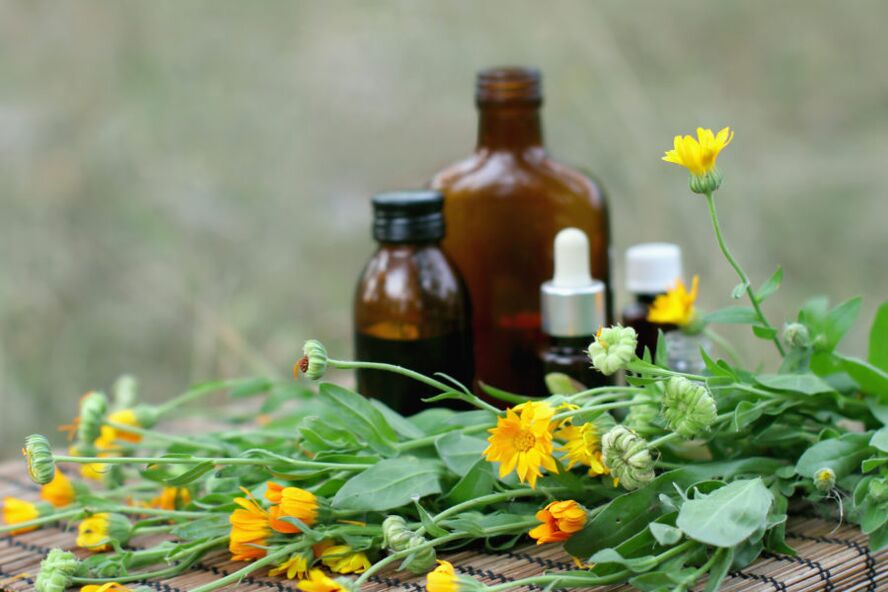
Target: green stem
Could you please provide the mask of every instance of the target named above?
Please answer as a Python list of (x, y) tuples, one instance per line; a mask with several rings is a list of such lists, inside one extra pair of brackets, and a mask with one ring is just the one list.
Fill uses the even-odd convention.
[[(339, 369), (370, 369), (390, 372), (402, 375), (437, 389), (443, 393), (456, 392), (456, 386), (447, 384), (425, 375), (397, 365), (373, 362), (353, 361), (347, 361), (328, 359), (328, 364)], [(475, 396), (464, 393), (459, 393), (464, 396), (463, 400), (470, 403), (483, 410), (491, 411), (496, 414), (501, 414), (501, 410)]]
[(180, 406), (191, 402), (202, 397), (224, 389), (230, 388), (238, 384), (243, 379), (233, 379), (216, 381), (197, 386), (174, 398), (156, 407), (160, 415), (164, 415)]
[(585, 575), (547, 575), (533, 576), (491, 586), (483, 587), (484, 592), (497, 592), (527, 586), (536, 585), (542, 587), (546, 585), (546, 589), (553, 589), (562, 585), (573, 588), (599, 586), (614, 583), (621, 582), (632, 573), (628, 570), (622, 570), (605, 576)]
[[(565, 490), (568, 488), (558, 487), (556, 488), (550, 488), (546, 491), (529, 488), (512, 490), (483, 496), (454, 505), (442, 511), (432, 518), (432, 523), (436, 524), (450, 516), (479, 505), (486, 505), (496, 503), (500, 501), (514, 499), (520, 497), (531, 497), (537, 495), (544, 496), (548, 493)], [(426, 530), (421, 527), (417, 532), (421, 534)]]
[(54, 455), (55, 462), (68, 462), (86, 464), (137, 464), (160, 465), (193, 465), (205, 462), (210, 462), (215, 465), (231, 465), (264, 466), (278, 462), (285, 462), (296, 467), (311, 468), (325, 468), (362, 471), (373, 465), (367, 464), (346, 464), (278, 458), (267, 460), (251, 458), (232, 458), (192, 457), (185, 458), (149, 457), (83, 457), (60, 455)]
[(597, 413), (613, 409), (622, 408), (648, 403), (648, 400), (636, 400), (632, 401), (623, 401), (592, 406), (574, 410), (570, 410), (562, 412), (553, 416), (552, 421), (560, 421), (560, 420), (592, 413)]
[(103, 423), (108, 426), (122, 432), (126, 432), (136, 434), (145, 438), (150, 438), (167, 442), (194, 449), (207, 449), (222, 453), (227, 452), (224, 448), (217, 445), (206, 443), (202, 443), (194, 439), (184, 438), (148, 429), (112, 421), (106, 419)]
[(433, 444), (439, 438), (447, 434), (458, 432), (466, 435), (485, 431), (491, 428), (491, 424), (480, 424), (478, 425), (468, 426), (454, 431), (437, 434), (400, 443), (394, 446), (401, 452)]
[[(733, 256), (727, 246), (724, 240), (716, 211), (712, 191), (705, 194), (710, 215), (718, 244), (722, 252), (729, 263), (733, 268), (742, 282), (745, 286), (745, 290), (758, 318), (759, 322), (766, 328), (773, 329), (763, 313), (758, 300), (752, 288), (748, 277), (745, 272)], [(782, 357), (785, 355), (783, 347), (776, 335), (771, 338)]]
[(645, 393), (644, 388), (634, 387), (605, 386), (586, 390), (565, 397), (568, 401), (572, 401), (592, 395), (597, 395), (603, 393), (599, 396), (593, 397), (590, 401), (606, 400), (612, 398), (617, 398), (625, 394)]
[(76, 508), (38, 517), (34, 519), (13, 524), (10, 524), (0, 527), (0, 534), (25, 528), (29, 528), (35, 526), (41, 526), (46, 524), (77, 517), (82, 516), (85, 511), (81, 508)]
[(208, 592), (222, 587), (228, 584), (238, 582), (246, 576), (260, 568), (267, 565), (272, 564), (287, 556), (305, 544), (304, 542), (298, 542), (282, 547), (260, 559), (222, 578), (198, 587), (190, 589), (190, 592)]

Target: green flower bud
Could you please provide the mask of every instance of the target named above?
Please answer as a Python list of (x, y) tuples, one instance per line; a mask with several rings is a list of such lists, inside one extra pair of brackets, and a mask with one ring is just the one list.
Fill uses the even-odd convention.
[(787, 323), (783, 330), (783, 342), (789, 347), (795, 349), (803, 349), (808, 348), (811, 344), (809, 331), (806, 326), (800, 323)]
[(100, 437), (102, 424), (108, 409), (108, 399), (104, 393), (97, 391), (91, 391), (81, 399), (80, 406), (78, 429), (78, 439), (82, 444), (89, 445), (93, 443)]
[(51, 446), (45, 436), (38, 434), (32, 434), (26, 438), (25, 447), (22, 452), (26, 458), (29, 475), (34, 482), (40, 485), (44, 485), (52, 481), (55, 475), (55, 462)]
[(635, 430), (644, 430), (653, 426), (654, 421), (658, 415), (658, 409), (656, 405), (648, 402), (648, 395), (639, 393), (633, 396), (630, 409), (623, 423), (628, 427)]
[[(382, 523), (383, 535), (383, 544), (392, 552), (406, 551), (420, 546), (427, 542), (424, 537), (415, 533), (407, 528), (405, 520), (399, 516), (393, 515), (387, 517)], [(437, 557), (433, 547), (426, 547), (417, 551), (405, 559), (401, 567), (415, 574), (424, 574), (435, 566)]]
[(160, 414), (156, 406), (149, 405), (138, 405), (132, 409), (139, 426), (148, 430), (156, 424), (160, 416)]
[(691, 174), (689, 180), (689, 186), (691, 191), (695, 193), (702, 194), (711, 193), (717, 190), (720, 186), (723, 180), (723, 175), (716, 167), (702, 175), (697, 175)]
[(835, 486), (836, 480), (836, 476), (834, 472), (831, 468), (823, 468), (815, 472), (813, 481), (816, 488), (822, 492), (826, 492), (830, 490)]
[(326, 350), (320, 342), (312, 339), (305, 342), (303, 349), (303, 356), (297, 363), (295, 370), (296, 376), (300, 372), (307, 376), (310, 380), (315, 381), (323, 377), (327, 369), (328, 363), (328, 358)]
[(665, 394), (662, 400), (663, 412), (668, 428), (685, 438), (691, 438), (706, 431), (716, 419), (717, 413), (716, 404), (709, 392), (704, 386), (682, 377), (672, 377), (667, 382), (665, 388)]
[(605, 434), (602, 440), (602, 447), (604, 464), (626, 489), (637, 489), (654, 479), (654, 463), (649, 450), (647, 441), (622, 425), (617, 425)]
[(39, 592), (63, 592), (72, 585), (73, 577), (77, 574), (80, 565), (78, 560), (74, 554), (54, 547), (42, 561), (35, 583), (35, 589)]
[(626, 368), (628, 364), (636, 358), (637, 334), (633, 328), (617, 325), (607, 328), (600, 329), (596, 335), (595, 340), (588, 348), (588, 354), (594, 367), (605, 375), (610, 375), (619, 370)]

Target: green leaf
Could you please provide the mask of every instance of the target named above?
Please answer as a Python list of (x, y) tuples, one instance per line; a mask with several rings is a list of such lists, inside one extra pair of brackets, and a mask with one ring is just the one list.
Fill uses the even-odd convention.
[(749, 284), (745, 282), (741, 282), (736, 285), (732, 290), (731, 295), (732, 299), (739, 299), (743, 297)]
[(420, 518), (420, 520), (426, 532), (434, 538), (449, 534), (446, 530), (435, 524), (431, 516), (425, 508), (420, 504), (418, 500), (414, 499), (414, 505)]
[(888, 457), (877, 457), (875, 458), (870, 458), (862, 461), (861, 466), (861, 473), (868, 473), (888, 463)]
[(826, 349), (830, 350), (834, 349), (841, 339), (853, 324), (859, 312), (862, 300), (860, 296), (848, 300), (832, 309), (826, 316), (824, 327), (824, 333), (827, 339)]
[(675, 544), (682, 538), (682, 534), (681, 530), (673, 526), (657, 522), (651, 522), (648, 526), (653, 536), (661, 546), (670, 546)]
[(439, 437), (435, 442), (435, 447), (441, 459), (450, 470), (460, 476), (466, 475), (482, 456), (483, 451), (487, 448), (487, 442), (479, 438), (466, 435), (460, 432), (452, 432)]
[(447, 502), (453, 505), (467, 501), (492, 493), (496, 479), (493, 473), (492, 464), (482, 458), (477, 461), (472, 467), (456, 484), (447, 495)]
[(590, 557), (589, 562), (596, 564), (606, 564), (611, 563), (621, 565), (636, 573), (648, 571), (657, 566), (659, 560), (655, 557), (650, 555), (630, 558), (623, 557), (619, 552), (611, 548), (607, 548), (599, 551)]
[[(553, 395), (565, 395), (577, 393), (583, 390), (582, 385), (566, 374), (558, 372), (551, 372), (546, 374), (544, 379), (548, 392)], [(481, 387), (485, 392), (494, 396), (505, 392), (485, 384)], [(507, 393), (511, 397), (503, 400), (509, 401), (521, 396)]]
[(755, 311), (750, 307), (728, 307), (707, 313), (704, 317), (705, 323), (722, 324), (754, 324), (759, 322)]
[(748, 401), (742, 401), (737, 404), (734, 413), (734, 426), (736, 431), (739, 431), (755, 421), (763, 414), (763, 409)]
[(327, 403), (333, 412), (326, 419), (330, 422), (334, 417), (346, 428), (350, 430), (376, 451), (382, 454), (393, 455), (396, 451), (394, 445), (397, 440), (397, 435), (385, 419), (380, 411), (371, 405), (367, 399), (352, 391), (331, 383), (322, 383), (319, 388), (319, 398)]
[(866, 400), (870, 411), (877, 420), (884, 425), (888, 425), (888, 403), (882, 404), (872, 399)]
[(756, 377), (756, 381), (761, 385), (775, 390), (788, 391), (794, 391), (809, 395), (832, 392), (835, 390), (827, 383), (813, 374), (764, 374)]
[(771, 327), (767, 327), (760, 325), (753, 325), (752, 328), (754, 335), (760, 339), (769, 340), (773, 339), (777, 334), (777, 330)]
[(884, 427), (879, 430), (875, 432), (870, 441), (869, 445), (878, 449), (884, 452), (888, 452), (888, 427)]
[(408, 439), (417, 439), (428, 435), (400, 414), (393, 410), (379, 399), (369, 399), (370, 403), (378, 410), (380, 411), (388, 423), (398, 435)]
[(850, 375), (853, 379), (865, 392), (878, 395), (881, 401), (888, 403), (888, 373), (862, 360), (856, 358), (843, 356), (839, 354), (834, 354), (835, 359), (837, 359), (842, 369)]
[(368, 511), (385, 511), (411, 503), (413, 499), (441, 492), (439, 480), (440, 465), (435, 461), (410, 457), (399, 457), (382, 461), (349, 479), (336, 494), (332, 501), (333, 506), (336, 510), (357, 512)]
[(655, 364), (664, 367), (668, 367), (668, 347), (665, 335), (662, 329), (658, 329), (658, 335), (655, 352), (654, 359)]
[(320, 418), (315, 416), (310, 416), (303, 419), (297, 428), (299, 432), (309, 443), (314, 445), (318, 450), (334, 450), (353, 449), (358, 447), (357, 439), (347, 430), (335, 428), (328, 424)]
[(869, 336), (868, 359), (869, 363), (883, 371), (888, 372), (888, 299), (879, 306), (876, 312), (871, 328)]
[(704, 592), (717, 592), (721, 587), (721, 585), (729, 570), (733, 562), (733, 549), (721, 549), (715, 552), (721, 553), (709, 571), (709, 577)]
[(869, 534), (869, 545), (870, 549), (874, 554), (880, 551), (884, 548), (888, 547), (888, 524), (885, 524), (875, 531)]
[(870, 434), (861, 434), (849, 433), (836, 438), (823, 440), (808, 448), (801, 456), (796, 465), (796, 473), (803, 477), (812, 478), (815, 472), (823, 468), (829, 468), (834, 471), (838, 480), (857, 471), (861, 462), (870, 455), (871, 450), (869, 446)]
[(765, 281), (759, 289), (755, 293), (756, 301), (761, 302), (776, 292), (779, 288), (783, 279), (783, 270), (781, 266), (778, 266), (776, 270), (769, 279)]
[(180, 487), (192, 483), (207, 473), (212, 471), (214, 468), (214, 464), (210, 461), (205, 461), (195, 465), (186, 471), (174, 477), (168, 478), (163, 481), (171, 487)]
[(701, 498), (686, 501), (680, 508), (676, 525), (690, 538), (708, 544), (720, 547), (734, 547), (757, 532), (765, 528), (773, 497), (760, 478), (735, 481)]
[(219, 537), (228, 534), (231, 529), (231, 526), (227, 514), (214, 514), (210, 513), (207, 517), (201, 518), (178, 524), (169, 533), (183, 540), (189, 541)]

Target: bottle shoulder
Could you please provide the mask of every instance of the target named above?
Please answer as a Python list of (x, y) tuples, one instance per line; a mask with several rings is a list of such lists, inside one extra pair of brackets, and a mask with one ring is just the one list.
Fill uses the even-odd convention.
[(398, 301), (419, 305), (433, 301), (448, 301), (463, 294), (462, 282), (451, 262), (438, 245), (428, 246), (405, 246), (394, 248), (380, 246), (365, 265), (358, 282), (356, 297), (360, 300), (381, 301), (379, 300)]

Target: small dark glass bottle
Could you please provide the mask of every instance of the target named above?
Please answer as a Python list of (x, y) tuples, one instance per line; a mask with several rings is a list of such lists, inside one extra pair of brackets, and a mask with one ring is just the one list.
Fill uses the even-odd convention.
[(646, 243), (630, 247), (626, 253), (626, 288), (636, 298), (622, 310), (622, 323), (635, 329), (638, 335), (637, 356), (642, 357), (647, 347), (653, 356), (656, 350), (659, 331), (666, 333), (675, 329), (675, 325), (650, 322), (647, 318), (650, 308), (658, 295), (664, 294), (682, 275), (682, 260), (680, 246), (668, 243)]
[[(355, 356), (358, 360), (396, 364), (427, 375), (442, 372), (467, 385), (472, 385), (472, 357), (467, 296), (460, 277), (438, 245), (444, 235), (443, 198), (441, 192), (424, 190), (386, 193), (375, 196), (372, 201), (374, 210), (373, 235), (380, 245), (363, 271), (355, 292), (354, 304)], [(438, 393), (420, 382), (389, 372), (363, 369), (357, 371), (358, 391), (369, 397), (377, 398), (403, 414), (414, 414), (427, 406), (420, 400)]]
[(554, 273), (552, 279), (542, 284), (540, 289), (542, 330), (549, 340), (540, 355), (546, 375), (555, 372), (565, 374), (588, 388), (612, 384), (612, 377), (605, 376), (592, 367), (588, 355), (588, 348), (597, 330), (606, 323), (606, 287), (603, 282), (593, 279), (589, 272), (589, 245), (587, 235), (578, 228), (562, 229), (556, 236), (554, 243)]

